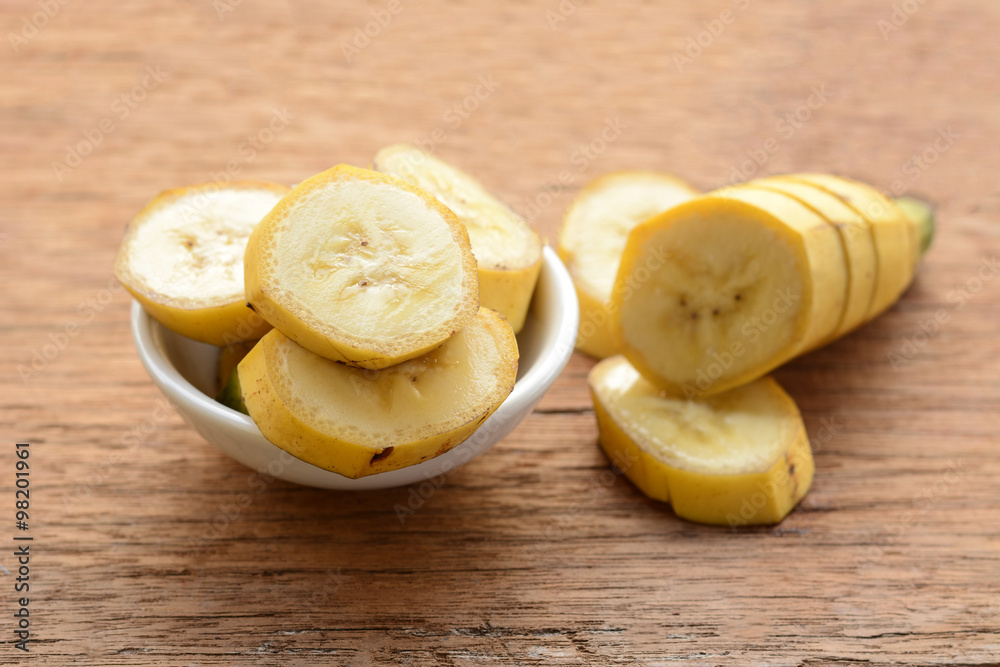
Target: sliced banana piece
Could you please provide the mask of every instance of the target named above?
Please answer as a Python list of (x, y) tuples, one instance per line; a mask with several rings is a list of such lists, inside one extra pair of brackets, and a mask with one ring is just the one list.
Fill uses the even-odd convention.
[(794, 402), (770, 376), (703, 400), (673, 399), (643, 378), (622, 355), (600, 361), (588, 375), (600, 433), (600, 444), (614, 464), (648, 497), (670, 503), (677, 516), (701, 523), (735, 526), (779, 523), (807, 493), (815, 470), (805, 426)]
[(579, 301), (581, 315), (576, 348), (596, 358), (604, 358), (619, 353), (619, 347), (613, 337), (612, 314), (609, 310), (613, 286), (628, 234), (639, 223), (697, 195), (694, 188), (672, 175), (649, 171), (621, 171), (604, 175), (592, 181), (581, 190), (567, 211), (559, 237), (558, 252), (573, 280)]
[(168, 328), (187, 337), (223, 347), (242, 340), (259, 338), (271, 328), (267, 322), (247, 308), (244, 293), (243, 258), (248, 239), (258, 223), (290, 189), (278, 184), (246, 181), (222, 185), (210, 183), (164, 191), (150, 201), (129, 224), (115, 261), (115, 276), (152, 316)]
[(869, 185), (841, 177), (825, 174), (790, 174), (787, 178), (806, 183), (835, 195), (867, 220), (872, 228), (879, 265), (879, 283), (866, 319), (872, 319), (893, 305), (913, 279), (920, 256), (919, 228), (888, 198)]
[(250, 341), (244, 341), (225, 346), (221, 349), (217, 365), (220, 390), (224, 390), (231, 377), (233, 372), (238, 364), (249, 352), (258, 341), (252, 340)]
[(301, 460), (353, 479), (416, 464), (444, 453), (468, 438), (499, 406), (513, 389), (518, 363), (517, 341), (508, 323), (496, 313), (483, 307), (475, 318), (440, 347), (423, 356), (382, 370), (361, 370), (320, 357), (299, 346), (276, 329), (266, 335), (237, 367), (238, 382), (247, 411), (269, 441)]
[(245, 258), (246, 299), (256, 311), (288, 337), (322, 357), (369, 369), (383, 368), (422, 355), (443, 343), (471, 320), (478, 310), (477, 271), (466, 230), (453, 213), (434, 197), (389, 175), (341, 164), (299, 183), (261, 222), (249, 240)]
[(831, 335), (840, 319), (846, 296), (846, 264), (839, 236), (831, 225), (803, 205), (779, 193), (737, 187), (715, 191), (679, 205), (637, 226), (629, 235), (614, 288), (612, 306), (620, 314), (615, 323), (624, 355), (646, 378), (677, 396), (693, 397), (712, 395), (754, 380)]
[(750, 182), (746, 185), (780, 192), (792, 197), (822, 217), (837, 230), (843, 244), (847, 266), (847, 290), (846, 301), (841, 321), (828, 341), (821, 341), (820, 345), (844, 335), (865, 323), (876, 291), (878, 276), (878, 265), (874, 239), (870, 225), (867, 220), (833, 194), (803, 183), (780, 177), (772, 177)]
[(450, 209), (467, 228), (473, 253), (478, 263), (480, 304), (504, 314), (517, 334), (522, 329), (540, 271), (542, 259), (542, 243), (538, 235), (525, 220), (488, 192), (479, 181), (457, 168), (412, 145), (396, 144), (384, 148), (374, 157), (374, 169), (397, 177), (435, 196)]

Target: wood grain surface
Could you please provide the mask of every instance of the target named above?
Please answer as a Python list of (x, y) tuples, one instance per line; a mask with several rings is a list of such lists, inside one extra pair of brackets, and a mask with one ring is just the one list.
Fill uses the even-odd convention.
[[(983, 0), (846, 0), (827, 4), (792, 0), (461, 2), (397, 0), (347, 4), (299, 0), (180, 0), (150, 3), (65, 0), (6, 0), (0, 7), (0, 263), (3, 285), (0, 416), (0, 664), (205, 666), (212, 665), (986, 665), (1000, 662), (1000, 180), (1000, 4)], [(789, 364), (776, 374), (803, 410), (816, 458), (816, 483), (799, 508), (778, 527), (731, 530), (686, 523), (607, 470), (584, 381), (592, 361), (577, 355), (538, 408), (510, 437), (435, 488), (337, 494), (263, 479), (213, 449), (168, 407), (138, 362), (128, 328), (129, 295), (112, 279), (111, 265), (125, 224), (146, 200), (165, 188), (233, 177), (292, 183), (339, 162), (367, 165), (378, 148), (393, 141), (417, 142), (478, 176), (553, 242), (566, 205), (587, 180), (619, 168), (672, 171), (704, 189), (755, 175), (807, 170), (849, 174), (889, 191), (911, 191), (938, 203), (939, 234), (914, 284), (890, 312), (845, 339)], [(16, 649), (15, 535), (31, 535), (29, 653)], [(30, 531), (14, 529), (15, 442), (30, 442)]]

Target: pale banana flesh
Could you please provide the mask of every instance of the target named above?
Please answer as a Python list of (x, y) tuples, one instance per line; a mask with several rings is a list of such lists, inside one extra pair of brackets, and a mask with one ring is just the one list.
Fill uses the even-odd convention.
[(269, 324), (247, 308), (244, 295), (243, 257), (249, 237), (258, 223), (289, 190), (278, 184), (246, 181), (221, 186), (211, 183), (165, 191), (149, 202), (130, 223), (116, 258), (115, 275), (152, 316), (173, 331), (200, 341), (223, 346), (242, 340), (259, 338), (270, 328)]
[(796, 404), (772, 378), (766, 377), (710, 398), (694, 400), (672, 398), (646, 379), (621, 355), (602, 360), (591, 371), (588, 378), (597, 417), (601, 446), (614, 464), (648, 497), (670, 503), (678, 516), (695, 522), (733, 526), (776, 523), (782, 520), (807, 493), (813, 477), (814, 465), (806, 431)]
[(477, 270), (466, 229), (446, 206), (430, 195), (391, 176), (341, 164), (298, 184), (261, 222), (249, 239), (245, 259), (246, 299), (260, 315), (294, 341), (322, 357), (369, 369), (383, 368), (419, 356), (440, 345), (474, 317), (479, 307)]
[(382, 148), (375, 157), (373, 165), (376, 170), (392, 175), (434, 196), (450, 209), (467, 228), (473, 253), (478, 263), (480, 304), (504, 314), (517, 334), (523, 326), (541, 267), (542, 257), (542, 240), (525, 220), (487, 191), (479, 181), (463, 171), (412, 145), (396, 144)]
[(843, 248), (836, 230), (805, 206), (779, 193), (736, 187), (699, 196), (637, 226), (628, 236), (613, 294), (618, 339), (627, 358), (646, 378), (676, 396), (708, 396), (750, 382), (833, 334), (845, 305), (847, 274)]
[(296, 344), (276, 329), (267, 334), (237, 366), (238, 382), (247, 411), (269, 441), (301, 460), (353, 479), (416, 464), (444, 453), (468, 438), (499, 406), (513, 389), (517, 371), (518, 355), (516, 339), (508, 323), (495, 312), (482, 307), (475, 318), (441, 346), (423, 356), (380, 370), (363, 370), (322, 358)]
[(587, 184), (579, 193), (567, 211), (559, 237), (558, 252), (573, 280), (579, 301), (581, 316), (576, 348), (596, 358), (604, 358), (619, 353), (619, 346), (614, 338), (613, 314), (609, 309), (613, 288), (621, 257), (629, 232), (638, 224), (699, 194), (692, 186), (669, 174), (649, 171), (620, 171), (601, 176)]

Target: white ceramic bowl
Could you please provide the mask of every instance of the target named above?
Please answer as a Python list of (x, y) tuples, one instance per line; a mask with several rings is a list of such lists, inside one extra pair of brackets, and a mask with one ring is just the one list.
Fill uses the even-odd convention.
[(579, 316), (575, 291), (568, 273), (554, 252), (546, 246), (540, 276), (525, 326), (518, 336), (520, 359), (517, 380), (511, 394), (497, 410), (469, 439), (442, 455), (413, 466), (356, 479), (349, 479), (293, 457), (268, 441), (249, 417), (222, 405), (214, 400), (219, 348), (192, 340), (168, 330), (148, 315), (137, 301), (133, 303), (131, 317), (133, 339), (141, 361), (152, 379), (186, 421), (206, 439), (232, 458), (253, 469), (281, 479), (309, 486), (345, 490), (364, 490), (402, 486), (421, 482), (452, 470), (482, 453), (508, 435), (531, 411), (565, 366), (574, 349)]

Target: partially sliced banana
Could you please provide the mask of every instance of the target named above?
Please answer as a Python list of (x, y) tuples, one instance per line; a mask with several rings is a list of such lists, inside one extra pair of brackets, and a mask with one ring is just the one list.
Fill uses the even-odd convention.
[(467, 228), (473, 253), (478, 263), (480, 304), (504, 314), (517, 334), (523, 327), (542, 263), (542, 243), (538, 235), (525, 220), (487, 191), (480, 182), (461, 170), (412, 145), (397, 144), (382, 148), (374, 158), (374, 169), (397, 177), (435, 196), (454, 213)]
[(869, 185), (841, 177), (825, 174), (791, 174), (787, 178), (806, 183), (835, 195), (868, 221), (872, 230), (879, 267), (879, 279), (874, 297), (866, 319), (872, 319), (892, 306), (913, 279), (921, 253), (918, 227), (888, 198)]
[[(866, 322), (876, 290), (879, 277), (877, 255), (871, 227), (867, 220), (833, 194), (812, 186), (783, 177), (772, 177), (750, 182), (747, 186), (758, 187), (783, 193), (794, 198), (822, 217), (837, 230), (843, 244), (847, 266), (847, 296), (842, 318), (830, 340), (841, 337)], [(829, 341), (820, 341), (821, 345)]]
[(695, 522), (734, 526), (777, 523), (783, 519), (806, 494), (813, 478), (814, 464), (804, 424), (795, 403), (770, 376), (703, 400), (673, 399), (647, 381), (620, 355), (600, 361), (591, 371), (588, 378), (600, 432), (600, 444), (613, 463), (648, 497), (670, 503), (676, 515)]
[(278, 184), (246, 181), (222, 186), (212, 183), (168, 190), (155, 197), (130, 222), (116, 258), (114, 274), (125, 288), (140, 302), (148, 313), (168, 328), (193, 339), (220, 346), (226, 346), (242, 340), (258, 338), (271, 328), (267, 322), (247, 308), (244, 293), (243, 258), (248, 239), (258, 223), (290, 189)]
[(609, 309), (614, 282), (628, 234), (639, 223), (697, 195), (697, 190), (670, 174), (648, 171), (620, 171), (601, 176), (587, 184), (576, 197), (567, 211), (559, 237), (558, 252), (573, 279), (580, 306), (580, 325), (576, 345), (577, 349), (596, 358), (604, 358), (619, 353), (619, 347), (613, 338), (612, 315)]
[(842, 245), (835, 229), (805, 206), (779, 193), (735, 187), (709, 193), (677, 206), (637, 226), (629, 235), (614, 289), (612, 305), (620, 315), (615, 322), (624, 355), (648, 379), (677, 396), (708, 396), (750, 382), (828, 337), (840, 320), (846, 296), (846, 266)]
[(245, 260), (246, 299), (256, 311), (288, 337), (322, 357), (369, 369), (383, 368), (419, 356), (442, 344), (470, 321), (478, 310), (477, 271), (467, 232), (452, 212), (434, 197), (389, 175), (341, 164), (299, 183), (261, 222), (248, 242)]
[(247, 411), (269, 441), (301, 460), (353, 479), (416, 464), (444, 453), (468, 438), (499, 406), (514, 388), (518, 361), (517, 341), (508, 323), (496, 313), (483, 307), (475, 318), (440, 347), (423, 356), (380, 370), (363, 370), (325, 359), (299, 346), (276, 329), (265, 336), (237, 366), (238, 382)]

